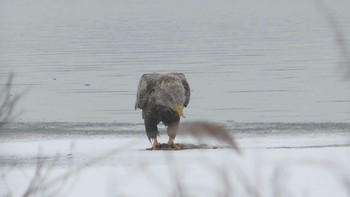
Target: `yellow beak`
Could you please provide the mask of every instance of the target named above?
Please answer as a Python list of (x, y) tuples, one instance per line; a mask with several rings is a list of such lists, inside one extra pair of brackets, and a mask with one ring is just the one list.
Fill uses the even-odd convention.
[(176, 108), (177, 114), (178, 112), (179, 117), (184, 117), (183, 108), (184, 108), (183, 105), (178, 105)]

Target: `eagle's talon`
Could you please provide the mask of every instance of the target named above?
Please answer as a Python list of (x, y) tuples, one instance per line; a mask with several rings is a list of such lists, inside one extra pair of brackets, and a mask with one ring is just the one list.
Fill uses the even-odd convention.
[(156, 150), (160, 150), (161, 149), (159, 145), (155, 145), (157, 146), (153, 146), (149, 148), (146, 148), (146, 150), (154, 150), (152, 151)]
[(170, 149), (177, 150), (181, 150), (182, 146), (179, 144), (173, 144), (169, 146), (172, 148)]
[(149, 147), (151, 148), (146, 148), (146, 150), (154, 151), (157, 150), (161, 150), (157, 147)]
[(171, 149), (176, 150), (181, 150), (182, 147), (181, 144), (176, 144), (174, 143), (174, 139), (173, 138), (169, 138), (168, 145)]
[(157, 146), (155, 147), (151, 147), (150, 150), (155, 151), (156, 150), (160, 150)]
[(151, 146), (150, 150), (159, 150), (160, 148), (160, 144), (158, 142), (157, 137), (153, 139), (152, 148)]

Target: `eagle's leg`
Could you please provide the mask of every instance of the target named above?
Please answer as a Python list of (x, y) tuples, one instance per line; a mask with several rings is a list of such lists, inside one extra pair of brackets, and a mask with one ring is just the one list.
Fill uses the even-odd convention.
[(157, 135), (153, 140), (152, 145), (152, 150), (158, 150), (159, 148), (158, 149), (159, 143), (157, 139)]
[(158, 142), (157, 137), (159, 133), (157, 125), (157, 122), (151, 119), (145, 119), (145, 127), (147, 135), (149, 140), (152, 144), (151, 150), (157, 150), (158, 148), (159, 143)]
[(167, 129), (167, 132), (169, 137), (168, 144), (172, 149), (176, 150), (180, 150), (181, 148), (182, 147), (178, 144), (175, 144), (174, 142), (177, 132), (179, 126), (179, 122), (175, 122), (177, 123), (170, 124)]

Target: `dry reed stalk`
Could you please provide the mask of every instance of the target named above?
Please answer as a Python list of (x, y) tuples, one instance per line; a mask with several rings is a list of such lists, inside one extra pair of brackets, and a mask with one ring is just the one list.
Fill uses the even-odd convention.
[(237, 152), (240, 153), (240, 150), (236, 143), (225, 127), (221, 125), (215, 123), (211, 123), (202, 121), (196, 121), (192, 122), (189, 122), (181, 123), (179, 127), (179, 134), (185, 135), (189, 135), (195, 138), (196, 139), (200, 140), (204, 138), (215, 139), (221, 142), (223, 142), (227, 144)]
[(341, 72), (345, 72), (343, 73), (345, 79), (350, 80), (350, 55), (349, 44), (346, 39), (343, 31), (338, 21), (333, 15), (331, 11), (325, 6), (323, 2), (319, 1), (316, 1), (317, 3), (318, 8), (320, 12), (325, 18), (334, 34), (337, 46), (338, 46), (340, 55), (342, 60), (339, 63), (339, 68)]

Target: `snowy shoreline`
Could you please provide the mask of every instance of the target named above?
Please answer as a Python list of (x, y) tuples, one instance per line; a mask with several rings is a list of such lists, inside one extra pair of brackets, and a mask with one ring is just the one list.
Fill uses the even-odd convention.
[[(327, 196), (335, 194), (337, 196), (348, 196), (349, 187), (345, 184), (350, 178), (350, 160), (348, 156), (350, 152), (350, 142), (349, 123), (227, 123), (226, 126), (233, 136), (243, 153), (239, 155), (231, 149), (218, 149), (171, 151), (145, 151), (150, 145), (143, 130), (143, 124), (97, 123), (13, 123), (6, 126), (0, 135), (0, 164), (5, 178), (0, 181), (2, 185), (6, 182), (7, 187), (1, 187), (0, 194), (4, 195), (10, 191), (15, 196), (20, 196), (27, 189), (40, 163), (43, 172), (49, 171), (48, 176), (43, 181), (43, 188), (39, 191), (39, 195), (45, 195), (62, 186), (57, 196), (139, 196), (143, 195), (166, 196), (240, 196), (283, 196), (287, 195), (298, 196)], [(52, 188), (44, 184), (68, 174), (65, 180), (60, 180), (59, 184)], [(200, 143), (195, 140), (179, 136), (177, 142)], [(167, 135), (161, 130), (160, 141), (167, 141)], [(209, 140), (205, 143), (217, 144), (221, 143)]]

